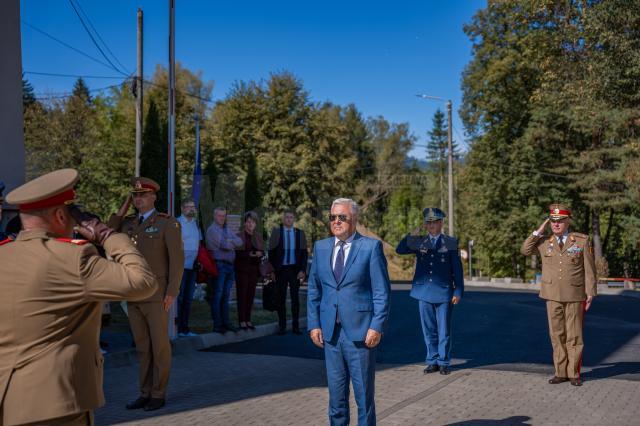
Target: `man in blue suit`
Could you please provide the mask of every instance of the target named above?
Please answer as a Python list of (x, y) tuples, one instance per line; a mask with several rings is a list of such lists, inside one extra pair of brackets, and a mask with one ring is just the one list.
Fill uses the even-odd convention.
[(352, 199), (340, 198), (333, 202), (329, 218), (333, 237), (315, 242), (313, 261), (308, 282), (308, 327), (311, 339), (319, 348), (324, 348), (329, 392), (329, 405), (328, 414), (331, 425), (348, 425), (350, 420), (349, 413), (349, 379), (351, 378), (358, 410), (358, 425), (372, 425), (376, 423), (374, 396), (375, 361), (376, 347), (380, 342), (389, 312), (390, 284), (386, 261), (380, 241), (365, 237), (356, 232), (358, 206)]
[[(428, 208), (423, 211), (424, 224), (402, 239), (396, 249), (397, 254), (415, 254), (417, 258), (416, 267), (410, 296), (419, 300), (419, 308), (422, 328), (427, 351), (425, 374), (441, 371), (439, 373), (445, 375), (450, 374), (451, 324), (452, 307), (460, 302), (464, 291), (463, 272), (456, 238), (442, 234), (444, 212), (437, 208)], [(429, 233), (425, 236), (421, 233), (424, 229)]]

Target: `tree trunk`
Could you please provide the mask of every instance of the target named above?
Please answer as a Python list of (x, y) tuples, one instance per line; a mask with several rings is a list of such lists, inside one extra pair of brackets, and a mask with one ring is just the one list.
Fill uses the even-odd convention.
[(614, 223), (613, 224), (614, 210), (610, 209), (609, 213), (609, 217), (607, 225), (607, 229), (602, 246), (602, 249), (603, 253), (607, 252), (607, 248), (611, 231), (613, 227)]
[(600, 229), (600, 217), (598, 209), (593, 209), (591, 213), (593, 237), (593, 244), (595, 259), (597, 260), (603, 257), (601, 234)]

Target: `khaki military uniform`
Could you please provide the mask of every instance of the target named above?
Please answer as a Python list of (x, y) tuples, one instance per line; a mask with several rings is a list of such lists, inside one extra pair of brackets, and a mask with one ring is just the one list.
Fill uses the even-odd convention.
[(587, 235), (573, 232), (568, 234), (562, 250), (555, 236), (546, 237), (531, 235), (523, 242), (521, 253), (528, 256), (538, 254), (542, 257), (542, 280), (540, 298), (547, 300), (547, 309), (549, 329), (553, 350), (555, 376), (562, 378), (579, 378), (583, 350), (584, 346), (583, 333), (584, 302), (588, 296), (597, 296), (597, 281), (594, 258), (591, 243)]
[(109, 221), (109, 226), (126, 234), (146, 259), (157, 278), (158, 284), (156, 292), (145, 300), (128, 304), (129, 319), (138, 355), (140, 366), (139, 379), (141, 396), (164, 399), (171, 366), (171, 347), (168, 335), (168, 325), (169, 315), (163, 308), (163, 300), (166, 295), (178, 297), (183, 270), (184, 256), (180, 226), (179, 222), (173, 217), (154, 211), (143, 223), (139, 224), (137, 215), (122, 217), (113, 215)]
[(155, 292), (156, 281), (147, 263), (125, 234), (113, 234), (104, 241), (104, 250), (114, 261), (107, 260), (99, 256), (95, 247), (83, 240), (55, 239), (43, 230), (21, 231), (15, 241), (7, 241), (0, 246), (0, 370), (0, 425), (11, 425), (27, 423), (52, 424), (91, 422), (91, 410), (104, 404), (103, 385), (103, 359), (98, 345), (102, 303), (108, 300), (139, 300), (147, 298)]

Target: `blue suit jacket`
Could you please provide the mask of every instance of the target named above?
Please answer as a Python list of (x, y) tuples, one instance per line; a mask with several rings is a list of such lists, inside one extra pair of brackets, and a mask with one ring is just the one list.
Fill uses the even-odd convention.
[(387, 264), (380, 241), (365, 237), (356, 233), (346, 261), (344, 272), (339, 282), (334, 279), (331, 261), (335, 238), (333, 237), (315, 242), (313, 259), (308, 282), (308, 329), (321, 328), (325, 340), (331, 340), (338, 315), (343, 329), (349, 339), (353, 341), (363, 341), (369, 328), (382, 333), (387, 322), (389, 312), (390, 282), (387, 269)]
[(455, 238), (443, 235), (439, 238), (435, 248), (430, 248), (427, 237), (406, 235), (396, 248), (397, 254), (416, 254), (416, 268), (410, 295), (414, 298), (431, 303), (443, 303), (451, 300), (454, 295), (461, 298), (464, 291), (463, 271), (458, 248), (458, 243)]

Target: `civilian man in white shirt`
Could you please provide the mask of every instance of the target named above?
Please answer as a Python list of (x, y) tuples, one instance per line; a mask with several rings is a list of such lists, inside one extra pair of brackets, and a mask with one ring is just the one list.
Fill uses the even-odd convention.
[(182, 337), (195, 336), (195, 333), (190, 332), (188, 324), (192, 299), (194, 294), (195, 286), (196, 272), (194, 266), (197, 256), (199, 246), (202, 236), (198, 223), (194, 198), (185, 198), (181, 204), (182, 215), (177, 218), (181, 225), (184, 254), (184, 271), (178, 299), (178, 337)]

